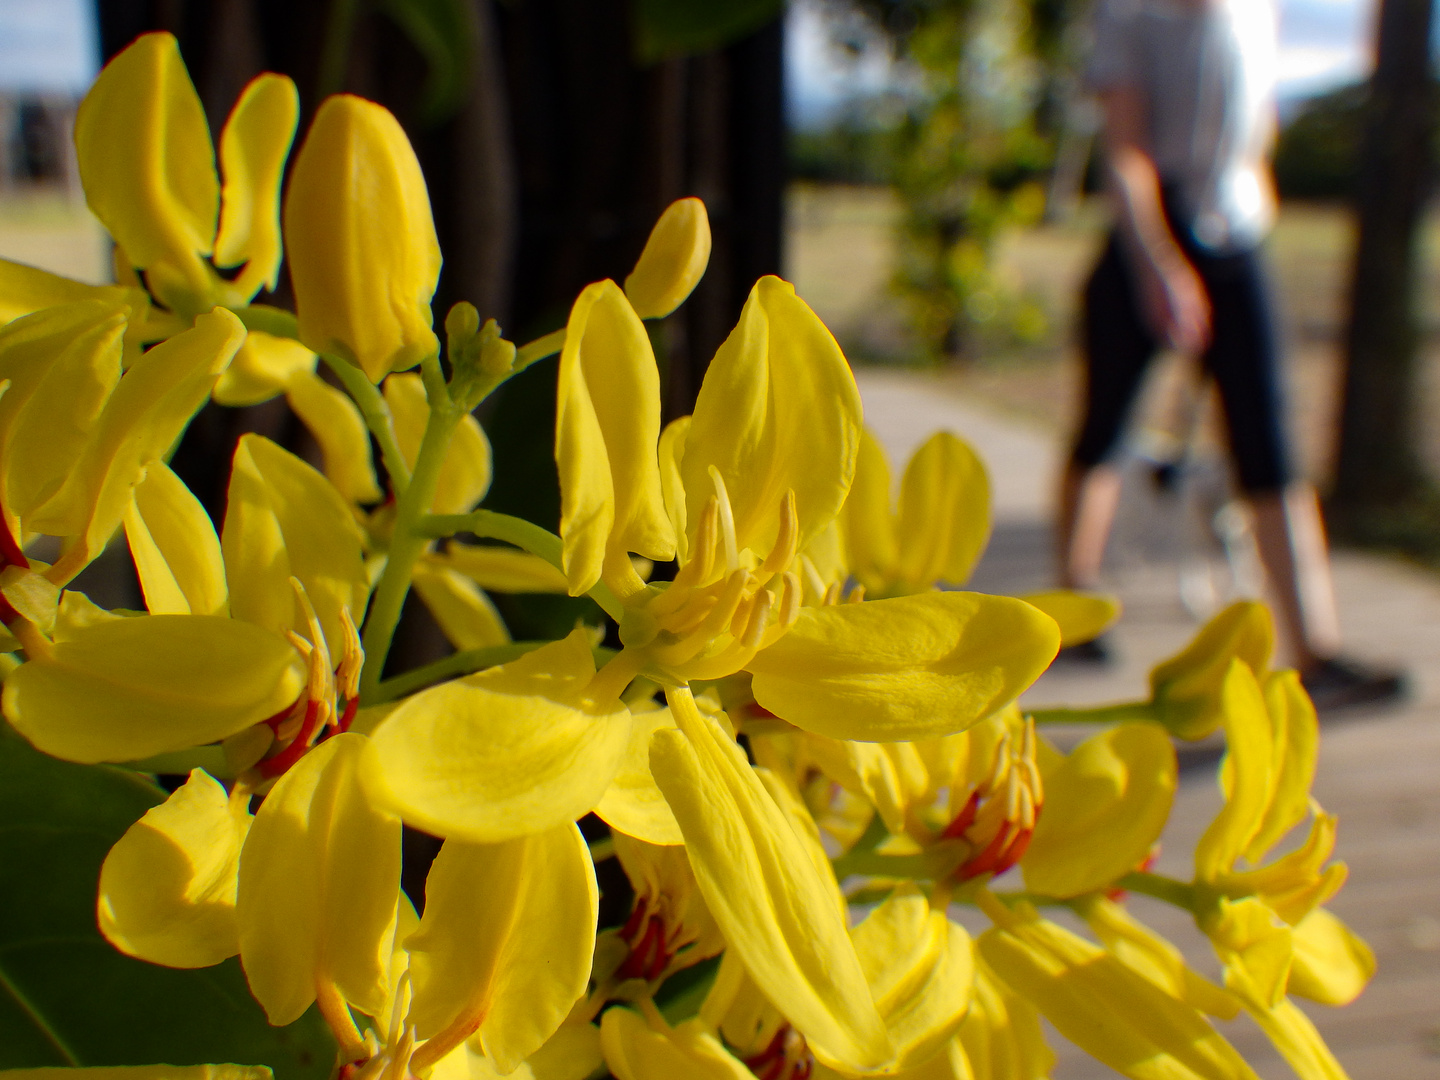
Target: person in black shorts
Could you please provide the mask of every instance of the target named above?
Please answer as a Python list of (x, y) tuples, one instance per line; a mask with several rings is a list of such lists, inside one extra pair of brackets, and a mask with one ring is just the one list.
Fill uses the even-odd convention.
[[(1082, 343), (1086, 368), (1085, 412), (1061, 485), (1058, 531), (1059, 579), (1064, 587), (1094, 587), (1119, 496), (1120, 475), (1111, 462), (1151, 360), (1165, 347), (1197, 359), (1220, 393), (1236, 481), (1253, 512), (1255, 536), (1280, 624), (1308, 690), (1322, 709), (1380, 701), (1402, 694), (1403, 677), (1339, 657), (1339, 628), (1323, 527), (1313, 487), (1294, 476), (1284, 431), (1278, 332), (1260, 246), (1274, 219), (1273, 188), (1266, 159), (1274, 131), (1275, 13), (1273, 0), (1100, 0), (1088, 80), (1104, 110), (1104, 148), (1117, 224), (1084, 291)], [(1075, 659), (1105, 660), (1105, 647), (1091, 645), (1061, 652)]]

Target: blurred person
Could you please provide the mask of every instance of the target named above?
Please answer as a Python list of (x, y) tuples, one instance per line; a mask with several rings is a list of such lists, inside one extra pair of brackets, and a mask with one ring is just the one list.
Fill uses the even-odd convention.
[[(1083, 297), (1083, 349), (1086, 367), (1085, 414), (1061, 483), (1058, 528), (1059, 580), (1064, 587), (1094, 587), (1120, 495), (1120, 474), (1112, 462), (1146, 370), (1157, 353), (1166, 346), (1198, 361), (1219, 389), (1235, 478), (1253, 514), (1255, 537), (1278, 617), (1303, 680), (1321, 709), (1396, 699), (1404, 690), (1402, 676), (1343, 658), (1325, 535), (1314, 488), (1294, 474), (1283, 426), (1279, 335), (1260, 247), (1275, 218), (1275, 195), (1267, 158), (1276, 130), (1275, 98), (1277, 13), (1273, 0), (1099, 0), (1087, 82), (1100, 101), (1104, 119), (1104, 149), (1116, 221)], [(1104, 661), (1108, 650), (1102, 642), (1065, 651), (1070, 659)]]

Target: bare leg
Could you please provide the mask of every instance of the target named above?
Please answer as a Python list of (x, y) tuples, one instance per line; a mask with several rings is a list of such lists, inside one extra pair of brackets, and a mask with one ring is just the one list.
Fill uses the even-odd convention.
[(1283, 491), (1249, 498), (1254, 515), (1257, 546), (1268, 575), (1273, 599), (1297, 667), (1303, 672), (1339, 651), (1340, 633), (1324, 529), (1314, 489), (1306, 482), (1292, 484)]
[(1118, 506), (1121, 489), (1120, 472), (1111, 466), (1101, 465), (1089, 468), (1070, 462), (1061, 480), (1059, 519), (1057, 525), (1058, 582), (1065, 588), (1093, 588), (1099, 579), (1104, 552)]

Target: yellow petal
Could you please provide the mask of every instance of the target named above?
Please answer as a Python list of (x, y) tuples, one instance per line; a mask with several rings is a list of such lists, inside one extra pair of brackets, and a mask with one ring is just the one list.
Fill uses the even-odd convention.
[(1264, 819), (1245, 850), (1245, 857), (1256, 864), (1270, 848), (1306, 817), (1309, 811), (1310, 792), (1317, 761), (1319, 735), (1316, 711), (1295, 671), (1271, 673), (1265, 681), (1264, 692), (1273, 734), (1271, 781)]
[(211, 254), (215, 237), (220, 193), (208, 123), (173, 36), (165, 32), (144, 34), (107, 64), (78, 108), (75, 131), (78, 166), (90, 208), (138, 268), (147, 270), (164, 263), (197, 297), (207, 292), (214, 277), (199, 257)]
[(230, 311), (219, 309), (197, 317), (193, 327), (148, 350), (128, 368), (104, 407), (76, 470), (75, 482), (67, 485), (34, 514), (27, 526), (61, 536), (81, 536), (57, 563), (55, 569), (77, 570), (102, 549), (120, 523), (146, 466), (169, 452), (190, 420), (209, 395), (219, 371), (223, 370), (244, 338), (244, 327)]
[(419, 930), (407, 940), (415, 996), (407, 1019), (421, 1040), (480, 1021), (476, 1031), (480, 1046), (501, 1074), (510, 1073), (550, 1038), (585, 991), (590, 972), (598, 908), (598, 891), (588, 847), (573, 822), (540, 833), (494, 845), (469, 844), (452, 839), (445, 842), (426, 879), (426, 906)]
[(971, 939), (963, 928), (948, 921), (943, 911), (932, 911), (926, 898), (912, 885), (899, 889), (851, 931), (854, 943), (872, 993), (896, 1045), (900, 1069), (917, 1065), (937, 1054), (959, 1028), (969, 1006), (974, 974)]
[(680, 825), (700, 891), (721, 930), (758, 985), (776, 1002), (821, 1058), (864, 1071), (888, 1062), (893, 1052), (835, 900), (833, 885), (817, 874), (807, 850), (738, 747), (716, 719), (703, 716), (682, 693), (671, 698), (679, 730), (659, 730), (651, 744), (651, 768)]
[(229, 615), (225, 570), (219, 540), (208, 515), (193, 494), (162, 460), (148, 466), (144, 480), (135, 489), (135, 499), (126, 515), (126, 535), (149, 611), (153, 614)]
[(909, 808), (931, 792), (926, 766), (916, 745), (908, 742), (887, 742), (879, 743), (833, 740), (810, 735), (805, 744), (807, 754), (828, 777), (872, 804), (891, 833), (898, 835), (905, 833)]
[(469, 579), (447, 567), (423, 559), (414, 567), (413, 585), (450, 643), (459, 651), (509, 643), (510, 636), (499, 614), (484, 593)]
[(1020, 599), (1040, 609), (1056, 621), (1060, 628), (1062, 647), (1081, 643), (1092, 640), (1110, 626), (1120, 615), (1119, 599), (1107, 595), (1066, 590), (1051, 590), (1023, 595)]
[(248, 624), (214, 616), (162, 615), (111, 620), (75, 630), (46, 657), (34, 657), (4, 679), (4, 714), (38, 748), (57, 757), (80, 762), (129, 761), (221, 740), (294, 703), (303, 685), (303, 670), (296, 653), (284, 639)]
[(669, 1031), (659, 1031), (652, 1028), (635, 1012), (624, 1006), (606, 1010), (601, 1019), (601, 1043), (606, 1065), (618, 1080), (673, 1080), (678, 1077), (692, 1077), (696, 1080), (754, 1080), (754, 1074), (740, 1061), (728, 1052), (714, 1032), (697, 1020), (688, 1021)]
[(432, 558), (435, 563), (463, 574), (487, 591), (509, 593), (566, 593), (569, 585), (563, 574), (548, 562), (527, 552), (493, 545), (469, 545), (451, 541), (443, 552), (435, 554)]
[(1293, 955), (1291, 928), (1283, 923), (1272, 910), (1257, 898), (1248, 897), (1237, 901), (1221, 898), (1215, 910), (1198, 921), (1211, 940), (1224, 966), (1226, 987), (1238, 996), (1247, 1008), (1265, 1010), (1273, 1009), (1284, 997)]
[[(457, 514), (469, 512), (485, 497), (491, 481), (491, 449), (487, 438), (474, 417), (467, 415), (462, 417), (452, 436), (444, 459), (431, 508), (436, 514)], [(430, 414), (430, 410), (421, 378), (414, 374), (396, 374), (384, 383), (384, 396), (394, 419), (397, 442), (404, 457), (413, 468)]]
[(1255, 1080), (1254, 1072), (1194, 1007), (1180, 1002), (1094, 945), (1022, 907), (1008, 926), (992, 928), (978, 939), (979, 952), (998, 976), (1016, 993), (1031, 1001), (1062, 1035), (1104, 1064), (1135, 1080), (1227, 1080)]
[[(146, 308), (145, 295), (137, 289), (120, 286), (100, 286), (87, 284), (36, 268), (0, 258), (0, 326), (47, 307), (93, 300), (129, 306), (138, 313)], [(143, 315), (136, 322), (143, 322)]]
[(530, 1057), (527, 1063), (536, 1080), (585, 1080), (601, 1069), (604, 1064), (600, 1041), (600, 1030), (595, 1024), (571, 1022), (563, 1025), (542, 1048)]
[(235, 899), (240, 851), (251, 821), (245, 808), (232, 809), (225, 788), (198, 768), (191, 773), (187, 782), (130, 827), (105, 858), (101, 871), (97, 912), (101, 933), (121, 951), (154, 963), (183, 968), (211, 966), (239, 952)]
[(1021, 862), (1027, 890), (1043, 895), (1068, 898), (1111, 886), (1119, 877), (1138, 868), (1152, 851), (1168, 819), (1177, 784), (1177, 760), (1169, 735), (1153, 724), (1137, 723), (1113, 727), (1082, 742), (1055, 770), (1044, 775), (1044, 802), (1031, 842)]
[(885, 451), (871, 430), (867, 427), (861, 430), (854, 479), (839, 519), (848, 571), (874, 596), (882, 596), (894, 575), (898, 552), (894, 518), (891, 509), (891, 479)]
[(217, 381), (213, 393), (215, 402), (229, 406), (241, 406), (257, 404), (268, 400), (283, 392), (294, 376), (301, 372), (314, 372), (319, 356), (294, 339), (273, 336), (260, 331), (250, 330), (233, 360)]
[(682, 469), (690, 531), (694, 530), (715, 487), (708, 471), (713, 465), (720, 473), (732, 504), (738, 548), (767, 555), (777, 538), (780, 504), (790, 489), (795, 492), (801, 546), (836, 516), (844, 502), (854, 475), (861, 419), (860, 399), (850, 369), (832, 335), (786, 281), (764, 276), (753, 287), (736, 327), (718, 350), (705, 375), (686, 440)]
[(275, 1026), (296, 1021), (315, 999), (317, 986), (334, 985), (345, 999), (370, 1016), (379, 1016), (386, 999), (400, 874), (400, 820), (374, 805), (362, 787), (369, 749), (365, 736), (345, 732), (331, 737), (303, 756), (275, 785), (256, 814), (241, 860), (237, 902), (241, 957), (251, 991)]
[(1227, 1020), (1235, 1018), (1241, 1008), (1237, 998), (1192, 970), (1174, 945), (1132, 917), (1123, 905), (1097, 894), (1083, 901), (1079, 912), (1109, 952), (1122, 962), (1173, 996), (1208, 1014)]
[(3, 1070), (3, 1076), (8, 1080), (272, 1080), (273, 1075), (270, 1067), (258, 1065), (208, 1064), (188, 1066), (156, 1065), (73, 1068), (69, 1067), (46, 1067), (25, 1069)]
[(127, 325), (127, 308), (94, 300), (45, 309), (0, 329), (0, 378), (10, 383), (0, 401), (0, 462), (4, 463), (3, 500), (5, 511), (20, 518), (23, 527), (34, 528), (29, 519), (65, 486), (71, 485), (99, 417), (121, 377), (122, 341)]
[(968, 1061), (974, 1080), (1039, 1080), (1050, 1075), (1056, 1058), (1046, 1042), (1038, 1011), (1030, 1002), (1010, 991), (976, 955), (976, 978), (971, 1007), (961, 1028), (958, 1040)]
[(1195, 855), (1196, 879), (1202, 881), (1214, 881), (1232, 868), (1260, 827), (1269, 799), (1273, 749), (1270, 723), (1262, 691), (1251, 669), (1240, 660), (1231, 660), (1220, 692), (1217, 696), (1225, 728), (1230, 782), (1225, 804), (1197, 843)]
[(293, 165), (284, 210), (284, 232), (302, 342), (318, 352), (336, 354), (357, 364), (375, 384), (391, 371), (411, 367), (438, 348), (430, 305), (442, 263), (423, 176), (411, 145), (395, 118), (384, 107), (347, 94), (327, 97), (319, 109)]
[(908, 464), (901, 485), (897, 530), (904, 541), (899, 550), (897, 573), (911, 590), (928, 589), (940, 580), (956, 586), (965, 583), (987, 542), (990, 534), (990, 485), (985, 467), (969, 444), (944, 431), (936, 433), (918, 449)]
[(560, 360), (555, 445), (562, 495), (561, 535), (564, 540), (564, 563), (573, 596), (586, 592), (600, 577), (606, 558), (634, 552), (659, 561), (675, 557), (675, 541), (661, 492), (658, 453), (660, 429), (659, 376), (646, 330), (615, 282), (606, 280), (586, 287), (571, 310)]
[(892, 599), (801, 610), (795, 626), (749, 663), (757, 703), (803, 729), (834, 738), (882, 741), (926, 738), (962, 730), (1012, 701), (1042, 673), (1058, 649), (1059, 633), (1053, 620), (1025, 603), (1010, 598), (966, 593), (931, 593)]
[(1367, 944), (1337, 917), (1327, 910), (1318, 908), (1311, 912), (1294, 928), (1292, 934), (1293, 960), (1287, 991), (1334, 1007), (1346, 1005), (1359, 997), (1377, 968), (1374, 953)]
[(624, 757), (630, 730), (630, 712), (617, 701), (590, 702), (584, 695), (595, 669), (585, 631), (577, 630), (564, 640), (542, 647), (511, 663), (425, 690), (404, 701), (375, 731), (374, 743), (383, 761), (383, 779), (393, 804), (409, 823), (442, 836), (489, 844), (544, 830), (581, 818), (599, 802)]
[(1301, 1080), (1348, 1080), (1347, 1074), (1323, 1040), (1313, 1023), (1295, 1004), (1285, 998), (1272, 1010), (1252, 1010), (1250, 1014)]
[[(321, 447), (324, 474), (345, 499), (356, 504), (378, 502), (382, 496), (374, 471), (369, 432), (356, 405), (347, 394), (325, 382), (310, 368), (300, 368), (291, 374), (285, 387), (287, 402)], [(311, 358), (313, 367), (314, 354), (304, 350)]]
[(625, 281), (625, 294), (641, 319), (659, 318), (669, 314), (686, 299), (705, 272), (711, 249), (711, 234), (705, 206), (700, 199), (691, 197), (672, 202), (658, 219), (634, 268)]
[(680, 470), (684, 452), (686, 438), (690, 424), (690, 417), (686, 416), (672, 421), (662, 430), (658, 451), (662, 491), (666, 512), (671, 522), (677, 545), (677, 558), (682, 564), (688, 560), (688, 543), (686, 533), (686, 509), (685, 492)]
[(1219, 727), (1222, 716), (1220, 691), (1232, 659), (1239, 658), (1259, 676), (1267, 672), (1274, 645), (1274, 629), (1268, 609), (1259, 601), (1237, 601), (1212, 618), (1184, 650), (1153, 668), (1150, 677), (1153, 700), (1159, 709), (1161, 721), (1179, 738), (1202, 739)]
[(684, 843), (681, 831), (650, 770), (649, 750), (651, 737), (655, 731), (676, 726), (668, 708), (634, 711), (630, 737), (618, 770), (595, 809), (595, 813), (614, 829), (636, 839), (657, 845), (678, 845)]
[(224, 177), (219, 228), (215, 241), (214, 264), (226, 268), (245, 265), (233, 287), (242, 303), (250, 300), (261, 285), (273, 291), (278, 280), (282, 254), (280, 214), (280, 191), (285, 165), (298, 123), (299, 99), (294, 83), (287, 76), (266, 72), (251, 80), (243, 89), (225, 124), (220, 140), (220, 162)]
[(345, 639), (340, 611), (346, 607), (357, 623), (364, 610), (369, 584), (363, 560), (362, 535), (347, 503), (331, 483), (304, 461), (260, 435), (242, 435), (234, 453), (225, 520), (220, 536), (231, 590), (231, 607), (233, 615), (280, 634), (292, 629), (306, 633), (304, 617), (289, 579), (298, 577), (320, 620), (333, 656), (341, 655)]

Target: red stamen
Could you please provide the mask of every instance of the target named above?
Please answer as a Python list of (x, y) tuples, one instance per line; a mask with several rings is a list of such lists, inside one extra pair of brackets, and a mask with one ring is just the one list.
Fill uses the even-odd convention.
[(619, 936), (628, 944), (632, 944), (639, 929), (644, 920), (648, 904), (647, 898), (642, 896), (637, 898), (631, 913), (627, 921), (620, 931)]
[(342, 715), (338, 723), (338, 729), (341, 733), (348, 732), (358, 711), (358, 697), (346, 699)]
[(631, 952), (616, 974), (620, 979), (639, 978), (649, 980), (655, 977), (651, 972), (662, 972), (672, 958), (666, 954), (663, 920), (657, 916), (652, 916), (646, 923), (644, 934), (638, 944), (632, 945)]
[(981, 874), (994, 871), (1011, 838), (1008, 834), (1008, 824), (999, 829), (988, 845), (976, 856), (964, 863), (955, 873), (958, 881), (966, 881)]
[(980, 803), (980, 794), (978, 790), (971, 794), (961, 812), (946, 828), (941, 835), (945, 839), (955, 839), (962, 838), (964, 834), (974, 822), (977, 816)]
[(30, 564), (13, 534), (3, 512), (0, 512), (0, 555), (7, 564), (17, 566), (24, 569), (30, 569)]
[(309, 742), (317, 724), (321, 709), (321, 702), (317, 699), (310, 699), (307, 703), (305, 715), (300, 730), (292, 741), (279, 753), (268, 759), (261, 761), (257, 767), (262, 777), (268, 779), (281, 775), (301, 757), (309, 748)]

